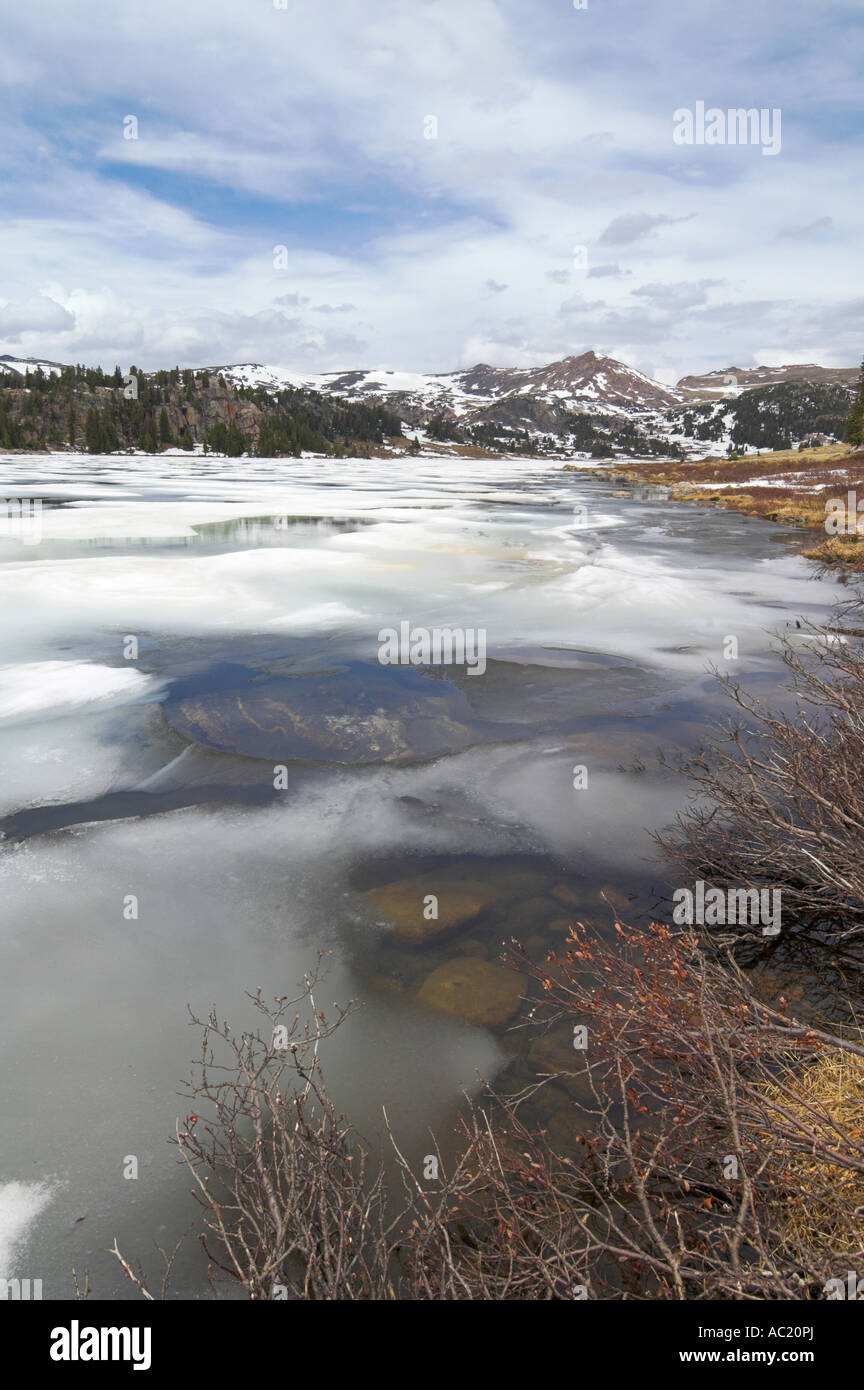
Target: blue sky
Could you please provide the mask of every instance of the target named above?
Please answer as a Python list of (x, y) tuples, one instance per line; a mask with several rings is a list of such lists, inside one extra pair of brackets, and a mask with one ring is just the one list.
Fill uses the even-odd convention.
[[(312, 371), (376, 366), (442, 370), (483, 360), (507, 366), (539, 363), (594, 346), (665, 380), (712, 367), (805, 360), (845, 366), (861, 360), (864, 339), (861, 70), (864, 66), (864, 6), (796, 0), (589, 1), (584, 10), (562, 0), (291, 0), (148, 0), (146, 7), (103, 0), (34, 0), (3, 15), (0, 352), (145, 367), (251, 360)], [(752, 145), (676, 145), (672, 113), (702, 101), (709, 107), (780, 109), (782, 140), (774, 158)]]

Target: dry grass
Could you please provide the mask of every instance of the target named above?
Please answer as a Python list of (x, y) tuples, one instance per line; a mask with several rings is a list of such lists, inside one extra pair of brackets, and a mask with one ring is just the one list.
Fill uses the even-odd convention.
[[(452, 456), (473, 459), (497, 459), (507, 455), (476, 445), (451, 441), (429, 440), (421, 445), (420, 450), (422, 454), (433, 454), (437, 456)], [(381, 456), (400, 457), (412, 457), (411, 449), (400, 444), (389, 450), (380, 450)]]
[(803, 552), (805, 557), (822, 565), (841, 568), (854, 571), (864, 571), (864, 538), (855, 536), (830, 537), (819, 544)]
[(837, 443), (800, 450), (794, 448), (762, 452), (758, 454), (751, 454), (740, 460), (720, 460), (724, 464), (731, 462), (742, 462), (751, 466), (755, 463), (759, 469), (764, 466), (774, 469), (778, 464), (788, 463), (795, 465), (796, 469), (802, 465), (819, 465), (847, 457), (851, 451), (846, 443)]
[[(834, 1258), (859, 1252), (861, 1241), (860, 1213), (864, 1207), (864, 1172), (827, 1160), (824, 1154), (800, 1152), (787, 1158), (784, 1175), (791, 1189), (791, 1200), (784, 1201), (777, 1217), (783, 1232), (794, 1249), (815, 1251)], [(803, 1132), (815, 1127), (844, 1151), (864, 1151), (864, 1058), (846, 1052), (829, 1051), (801, 1070), (791, 1096), (788, 1076), (783, 1084), (763, 1088), (770, 1107), (790, 1115)]]
[[(710, 456), (700, 460), (670, 461), (642, 461), (631, 463), (616, 476), (623, 476), (631, 480), (670, 486), (685, 484), (699, 487), (708, 484), (753, 484), (755, 488), (770, 483), (780, 486), (787, 482), (791, 489), (804, 487), (837, 486), (848, 476), (860, 477), (864, 471), (864, 451), (851, 451), (848, 445), (836, 444), (805, 450), (784, 450), (747, 455), (737, 458)], [(602, 475), (612, 470), (595, 470)]]

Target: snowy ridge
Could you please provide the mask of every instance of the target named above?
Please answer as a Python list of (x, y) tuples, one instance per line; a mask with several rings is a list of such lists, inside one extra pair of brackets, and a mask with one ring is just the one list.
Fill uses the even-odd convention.
[[(424, 440), (455, 438), (511, 438), (515, 441), (553, 439), (566, 450), (598, 456), (614, 445), (615, 451), (656, 453), (665, 446), (701, 457), (707, 445), (725, 452), (736, 428), (735, 400), (749, 390), (787, 382), (801, 387), (840, 386), (849, 391), (857, 377), (857, 369), (822, 368), (814, 364), (793, 364), (780, 367), (730, 368), (683, 378), (675, 387), (667, 386), (613, 358), (590, 351), (537, 367), (500, 369), (483, 363), (445, 374), (376, 369), (304, 374), (252, 362), (212, 368), (234, 384), (274, 392), (287, 388), (304, 389), (355, 400), (381, 401), (403, 419), (407, 431)], [(685, 412), (716, 405), (710, 421), (691, 419)]]
[(0, 357), (0, 371), (10, 375), (25, 377), (29, 373), (41, 368), (45, 375), (60, 375), (63, 364), (49, 360), (30, 358), (17, 358), (9, 354), (5, 354)]
[(858, 376), (858, 368), (825, 368), (813, 363), (801, 364), (789, 364), (773, 367), (763, 365), (753, 368), (728, 367), (703, 374), (684, 377), (677, 383), (677, 390), (690, 401), (707, 401), (720, 398), (735, 398), (747, 390), (784, 383), (855, 386)]
[(623, 410), (669, 408), (687, 399), (683, 393), (659, 383), (616, 360), (590, 351), (536, 368), (495, 368), (482, 363), (466, 369), (445, 373), (420, 373), (384, 369), (302, 374), (274, 366), (254, 363), (224, 365), (209, 368), (236, 384), (276, 391), (287, 388), (309, 389), (338, 396), (397, 398), (394, 402), (427, 410), (445, 410), (458, 417), (507, 401), (530, 396), (533, 400), (557, 407)]

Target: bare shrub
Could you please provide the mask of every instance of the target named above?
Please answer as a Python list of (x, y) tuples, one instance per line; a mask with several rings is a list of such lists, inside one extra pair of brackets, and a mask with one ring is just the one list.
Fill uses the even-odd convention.
[(315, 1004), (315, 980), (307, 980), (294, 1000), (252, 998), (264, 1027), (238, 1037), (213, 1015), (202, 1021), (202, 1058), (187, 1093), (194, 1106), (176, 1137), (203, 1211), (203, 1241), (213, 1268), (234, 1277), (251, 1297), (338, 1300), (802, 1299), (823, 1297), (827, 1282), (864, 1260), (864, 1129), (861, 1105), (864, 1050), (859, 1038), (820, 1031), (757, 999), (735, 963), (712, 952), (692, 933), (658, 925), (637, 932), (617, 923), (612, 941), (576, 924), (561, 952), (536, 963), (514, 941), (506, 961), (541, 987), (541, 1001), (527, 1027), (585, 1028), (587, 1047), (573, 1050), (573, 1075), (583, 1082), (582, 1140), (565, 1155), (525, 1116), (550, 1077), (540, 1076), (520, 1095), (486, 1094), (462, 1107), (457, 1158), (433, 1183), (415, 1175), (392, 1134), (389, 1166), (335, 1111), (324, 1086), (318, 1048), (350, 1014), (349, 1007), (327, 1022)]
[(339, 1009), (329, 1023), (314, 1001), (318, 974), (307, 978), (296, 998), (265, 1003), (260, 991), (251, 998), (264, 1026), (238, 1036), (214, 1014), (191, 1020), (203, 1029), (200, 1064), (184, 1095), (194, 1103), (175, 1139), (195, 1181), (195, 1194), (203, 1209), (204, 1245), (212, 1265), (238, 1280), (252, 1298), (370, 1300), (392, 1297), (390, 1221), (386, 1215), (381, 1165), (370, 1160), (370, 1151), (329, 1099), (321, 1075), (319, 1047), (342, 1023), (352, 1008)]
[(782, 655), (791, 675), (796, 707), (790, 714), (771, 711), (732, 680), (721, 678), (728, 694), (744, 715), (684, 764), (693, 784), (692, 805), (659, 842), (670, 859), (690, 876), (720, 888), (781, 888), (784, 925), (793, 924), (814, 939), (836, 943), (864, 935), (864, 865), (861, 850), (864, 839), (864, 657), (857, 641), (853, 644), (841, 631), (813, 631), (802, 647), (785, 641)]
[[(861, 1209), (864, 1198), (864, 1143), (859, 1090), (864, 1049), (859, 1040), (822, 1032), (755, 998), (745, 977), (731, 959), (711, 959), (693, 933), (656, 925), (636, 933), (617, 923), (615, 943), (605, 943), (577, 925), (563, 955), (535, 965), (517, 949), (513, 961), (543, 985), (552, 1018), (588, 1027), (589, 1045), (581, 1064), (593, 1096), (594, 1137), (584, 1145), (591, 1161), (581, 1167), (586, 1190), (574, 1210), (599, 1296), (674, 1298), (816, 1298), (833, 1274), (832, 1257), (864, 1258)], [(824, 1084), (825, 1075), (841, 1068), (857, 1085), (840, 1090)]]

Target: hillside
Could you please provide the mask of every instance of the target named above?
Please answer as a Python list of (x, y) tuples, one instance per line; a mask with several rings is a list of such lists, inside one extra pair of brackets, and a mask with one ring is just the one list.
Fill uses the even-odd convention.
[[(367, 370), (302, 376), (254, 363), (213, 368), (238, 385), (252, 385), (273, 393), (288, 384), (354, 400), (377, 400), (387, 404), (414, 430), (422, 430), (428, 440), (497, 447), (546, 449), (601, 458), (622, 454), (671, 457), (703, 454), (707, 441), (724, 451), (772, 448), (842, 439), (859, 369), (828, 369), (805, 364), (773, 368), (737, 369), (686, 378), (669, 388), (616, 360), (590, 351), (539, 367), (499, 369), (482, 363), (453, 373), (431, 374)], [(719, 396), (717, 382), (728, 383)]]
[(800, 444), (818, 445), (842, 440), (854, 395), (853, 383), (821, 383), (788, 380), (773, 384), (740, 389), (732, 396), (708, 403), (694, 403), (677, 407), (669, 413), (669, 420), (685, 437), (715, 443), (731, 451), (754, 449), (784, 449)]
[(402, 434), (401, 421), (381, 403), (329, 399), (311, 391), (286, 389), (271, 393), (235, 385), (207, 371), (165, 371), (146, 375), (132, 368), (125, 382), (119, 369), (109, 375), (99, 369), (38, 363), (25, 372), (6, 368), (0, 378), (0, 449), (75, 449), (98, 453), (135, 448), (149, 453), (174, 447), (192, 451), (196, 446), (237, 457), (246, 452), (267, 455), (299, 455), (303, 450), (324, 453), (364, 452)]
[(777, 367), (759, 366), (755, 368), (730, 367), (704, 374), (684, 377), (677, 384), (676, 390), (693, 402), (716, 400), (720, 397), (732, 398), (745, 391), (761, 387), (788, 383), (848, 387), (854, 387), (858, 378), (858, 368), (825, 368), (815, 364), (788, 364)]
[[(431, 445), (447, 452), (519, 453), (606, 459), (620, 456), (682, 459), (704, 454), (706, 443), (725, 453), (829, 443), (843, 438), (854, 394), (855, 370), (795, 366), (739, 372), (734, 387), (727, 385), (734, 372), (687, 378), (670, 388), (614, 359), (590, 351), (534, 368), (496, 368), (483, 363), (457, 372), (431, 374), (366, 370), (305, 375), (252, 363), (146, 373), (132, 367), (129, 374), (8, 356), (0, 357), (0, 449), (159, 450), (174, 447), (263, 456), (364, 453), (371, 449), (405, 451)], [(719, 377), (725, 378), (729, 394), (699, 400), (699, 385)]]

